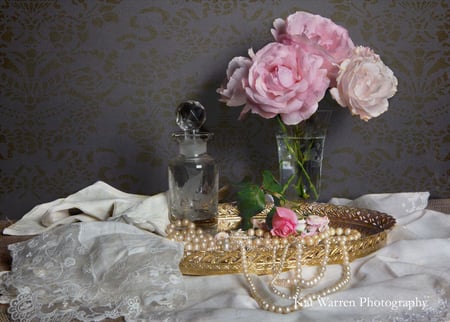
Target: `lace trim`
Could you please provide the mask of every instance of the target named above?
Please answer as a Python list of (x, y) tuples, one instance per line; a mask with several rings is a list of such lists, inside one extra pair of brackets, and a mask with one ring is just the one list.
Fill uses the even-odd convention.
[[(83, 321), (95, 321), (122, 316), (133, 319), (161, 312), (167, 312), (185, 303), (186, 297), (183, 279), (178, 267), (183, 250), (181, 245), (142, 231), (129, 225), (114, 222), (104, 223), (79, 223), (54, 229), (28, 241), (15, 244), (9, 246), (13, 260), (12, 270), (1, 276), (0, 292), (2, 301), (9, 301), (8, 312), (14, 320), (37, 321), (69, 321), (76, 319)], [(100, 225), (102, 232), (97, 236), (81, 236), (80, 226), (85, 225)], [(79, 240), (90, 240), (81, 244)], [(86, 230), (91, 233), (97, 229), (93, 229)]]

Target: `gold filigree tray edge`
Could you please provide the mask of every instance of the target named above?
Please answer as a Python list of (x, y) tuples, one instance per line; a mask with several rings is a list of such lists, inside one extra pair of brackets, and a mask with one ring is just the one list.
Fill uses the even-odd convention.
[[(323, 203), (300, 203), (290, 203), (289, 207), (300, 214), (309, 213), (323, 216), (327, 215), (330, 220), (330, 226), (357, 229), (362, 235), (360, 239), (347, 242), (350, 260), (367, 256), (386, 245), (387, 234), (394, 226), (396, 222), (394, 218), (388, 214), (369, 209), (335, 205)], [(180, 270), (185, 275), (214, 275), (242, 273), (240, 250), (228, 251), (207, 251), (206, 250), (185, 252), (180, 264)], [(250, 264), (249, 271), (259, 275), (272, 274), (273, 256), (271, 251), (249, 250), (246, 255)], [(223, 231), (237, 229), (240, 221), (239, 213), (234, 203), (221, 203), (219, 207), (219, 230)], [(309, 265), (318, 265), (324, 253), (323, 245), (306, 247), (302, 259), (302, 264)], [(329, 264), (342, 263), (342, 252), (337, 245), (332, 247), (329, 256)], [(294, 268), (296, 264), (295, 255), (293, 250), (288, 253), (284, 271)], [(265, 216), (264, 213), (258, 216)]]

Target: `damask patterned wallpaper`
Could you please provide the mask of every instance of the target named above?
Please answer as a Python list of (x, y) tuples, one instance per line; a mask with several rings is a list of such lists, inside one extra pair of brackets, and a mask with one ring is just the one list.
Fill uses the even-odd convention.
[(80, 0), (18, 0), (0, 2), (0, 213), (2, 218), (19, 218), (35, 205), (68, 195), (98, 180), (102, 180), (127, 192), (153, 194), (167, 189), (167, 160), (177, 153), (175, 143), (168, 138), (175, 128), (174, 113), (177, 104), (187, 99), (197, 99), (207, 107), (207, 128), (216, 134), (208, 150), (220, 164), (221, 183), (236, 182), (248, 174), (258, 181), (262, 169), (276, 170), (275, 123), (253, 115), (244, 121), (237, 121), (240, 109), (220, 105), (215, 89), (222, 83), (228, 62), (233, 56), (246, 55), (249, 47), (257, 50), (272, 39), (270, 28), (275, 17), (284, 17), (297, 10), (305, 10), (325, 16), (346, 27), (355, 43), (372, 47), (393, 70), (399, 80), (399, 92), (390, 102), (390, 111), (366, 124), (342, 108), (335, 109), (327, 137), (324, 166), (322, 201), (334, 196), (353, 198), (365, 193), (411, 191), (430, 191), (435, 198), (449, 197), (449, 73), (448, 50), (449, 2), (432, 0), (373, 0), (369, 1), (307, 0), (185, 0), (116, 0), (102, 1)]

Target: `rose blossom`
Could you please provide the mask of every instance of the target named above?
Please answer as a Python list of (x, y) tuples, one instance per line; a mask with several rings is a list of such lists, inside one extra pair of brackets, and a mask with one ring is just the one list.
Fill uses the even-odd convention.
[(342, 107), (348, 107), (353, 115), (358, 115), (361, 119), (366, 121), (373, 117), (376, 117), (388, 110), (388, 100), (396, 93), (398, 82), (392, 71), (382, 61), (379, 56), (374, 53), (372, 49), (366, 47), (358, 46), (353, 51), (351, 56), (342, 62), (337, 79), (337, 86), (329, 90), (332, 96)]
[(312, 236), (319, 232), (321, 232), (325, 231), (328, 227), (329, 221), (328, 217), (324, 216), (324, 217), (316, 215), (308, 215), (306, 219), (306, 224), (307, 226), (306, 231), (302, 232), (302, 236)]
[(330, 19), (317, 15), (302, 11), (298, 11), (288, 16), (286, 21), (279, 18), (275, 20), (273, 24), (274, 28), (271, 31), (276, 41), (287, 44), (296, 43), (308, 46), (309, 50), (313, 53), (321, 55), (324, 59), (324, 66), (329, 72), (329, 76), (333, 84), (338, 72), (338, 65), (349, 56), (354, 46), (354, 44), (349, 36), (348, 31), (343, 27), (336, 24)]
[(307, 225), (311, 226), (312, 227), (317, 227), (318, 232), (322, 232), (328, 227), (329, 221), (328, 217), (324, 216), (313, 215), (309, 215), (306, 220)]
[(290, 209), (281, 207), (276, 207), (275, 213), (272, 219), (272, 228), (270, 232), (273, 236), (286, 237), (292, 234), (295, 234), (298, 221), (296, 213)]
[(243, 85), (246, 81), (248, 71), (252, 62), (249, 58), (243, 57), (234, 57), (229, 63), (226, 73), (227, 77), (227, 83), (223, 85), (216, 91), (221, 95), (221, 99), (219, 101), (225, 102), (227, 106), (240, 106), (246, 104), (246, 98), (245, 91)]
[(247, 103), (242, 112), (241, 116), (249, 111), (258, 114), (264, 118), (272, 118), (279, 114), (283, 122), (288, 125), (295, 125), (308, 118), (315, 113), (318, 107), (318, 103), (324, 96), (329, 84), (326, 69), (322, 68), (323, 60), (320, 56), (305, 52), (300, 45), (286, 45), (278, 43), (269, 43), (255, 54), (251, 50), (249, 53), (253, 62), (249, 70), (248, 83), (244, 88), (247, 95)]

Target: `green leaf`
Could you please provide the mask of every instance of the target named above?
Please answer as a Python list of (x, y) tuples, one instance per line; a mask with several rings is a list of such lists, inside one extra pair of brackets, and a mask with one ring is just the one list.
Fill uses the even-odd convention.
[(274, 199), (274, 201), (275, 205), (280, 206), (282, 201), (283, 202), (285, 201), (284, 192), (284, 187), (278, 182), (270, 171), (264, 170), (263, 173), (263, 188), (265, 192), (271, 194)]
[(237, 204), (241, 218), (242, 216), (241, 227), (242, 229), (246, 230), (252, 227), (251, 218), (263, 210), (265, 206), (265, 200), (264, 191), (258, 186), (253, 184), (245, 183), (241, 183), (241, 190), (237, 194)]
[(271, 172), (267, 170), (264, 170), (262, 174), (263, 176), (263, 187), (266, 191), (279, 192), (279, 194), (282, 190), (282, 187), (277, 180), (276, 180)]

